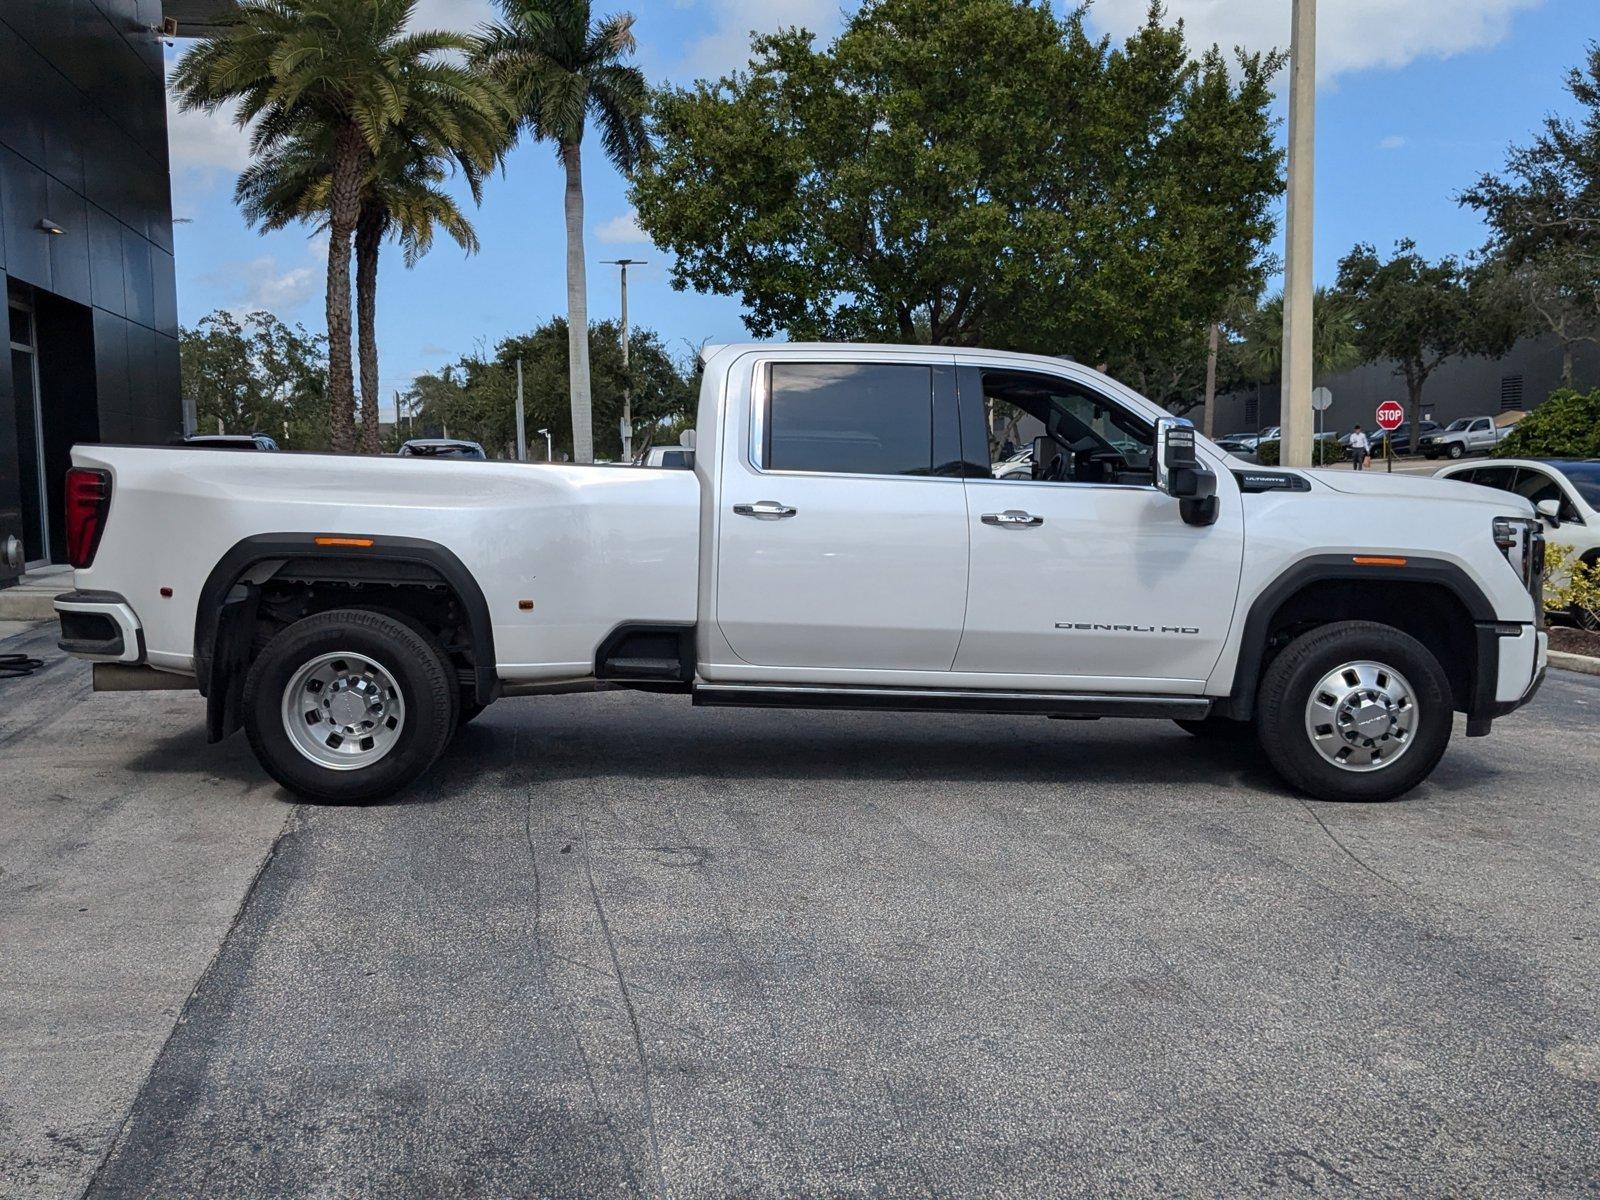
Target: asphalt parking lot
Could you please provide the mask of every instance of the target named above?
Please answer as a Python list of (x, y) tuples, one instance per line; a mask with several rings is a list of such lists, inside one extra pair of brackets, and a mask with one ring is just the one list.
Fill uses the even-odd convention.
[(1199, 743), (1166, 723), (697, 710), (679, 698), (626, 694), (507, 701), (490, 709), (404, 802), (358, 810), (293, 806), (257, 769), (242, 738), (206, 747), (199, 699), (184, 693), (92, 695), (86, 668), (55, 655), (46, 628), (0, 642), (49, 657), (41, 674), (0, 686), (0, 1194), (21, 1197), (960, 1195), (1592, 1195), (1600, 1184), (1600, 680), (1555, 672), (1538, 700), (1483, 740), (1458, 739), (1434, 779), (1403, 802), (1371, 807), (1306, 803), (1287, 795), (1249, 755)]

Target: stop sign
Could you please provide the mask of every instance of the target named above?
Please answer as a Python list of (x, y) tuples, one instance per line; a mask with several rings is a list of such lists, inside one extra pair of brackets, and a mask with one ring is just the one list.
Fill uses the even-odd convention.
[(1392, 400), (1381, 403), (1376, 410), (1376, 421), (1379, 427), (1386, 431), (1392, 431), (1398, 428), (1404, 421), (1404, 410), (1400, 404)]

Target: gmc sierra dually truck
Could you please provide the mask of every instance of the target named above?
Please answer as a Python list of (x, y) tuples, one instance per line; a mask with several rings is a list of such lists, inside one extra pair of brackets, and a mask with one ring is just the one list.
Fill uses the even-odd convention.
[[(1526, 499), (1469, 485), (1372, 473), (1260, 469), (1229, 456), (1158, 406), (1104, 375), (1059, 358), (930, 347), (789, 344), (717, 346), (704, 355), (692, 470), (79, 446), (67, 486), (75, 590), (57, 598), (64, 650), (94, 662), (97, 688), (188, 687), (203, 693), (213, 742), (243, 727), (262, 767), (291, 792), (325, 802), (367, 802), (390, 795), (427, 771), (463, 723), (499, 697), (630, 688), (685, 694), (699, 705), (1165, 718), (1202, 737), (1253, 738), (1287, 783), (1321, 799), (1386, 800), (1424, 780), (1444, 753), (1458, 711), (1472, 737), (1531, 698), (1545, 671), (1541, 525)], [(1029, 474), (995, 479), (1002, 448), (1032, 444)]]

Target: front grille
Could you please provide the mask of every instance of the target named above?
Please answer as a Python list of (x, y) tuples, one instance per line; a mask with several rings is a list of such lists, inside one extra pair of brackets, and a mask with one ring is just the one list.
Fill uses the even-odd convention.
[(1529, 591), (1534, 603), (1536, 628), (1543, 628), (1545, 619), (1544, 586), (1546, 547), (1543, 529), (1536, 524), (1529, 527), (1526, 549), (1528, 569), (1526, 578)]

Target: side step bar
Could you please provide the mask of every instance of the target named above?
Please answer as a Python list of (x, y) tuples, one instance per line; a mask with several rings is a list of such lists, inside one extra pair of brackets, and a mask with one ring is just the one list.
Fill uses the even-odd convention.
[(757, 685), (700, 683), (692, 691), (695, 706), (728, 707), (813, 708), (865, 711), (937, 711), (1040, 715), (1073, 718), (1123, 717), (1174, 719), (1202, 719), (1211, 711), (1211, 698), (1112, 694), (1069, 694), (1001, 691), (844, 687), (813, 685)]

